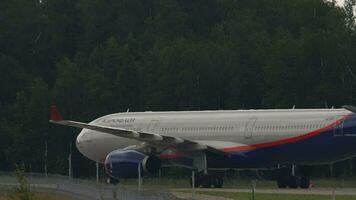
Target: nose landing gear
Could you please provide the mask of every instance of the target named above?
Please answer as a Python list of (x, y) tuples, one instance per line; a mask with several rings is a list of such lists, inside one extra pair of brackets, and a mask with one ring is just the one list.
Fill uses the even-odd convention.
[(109, 176), (106, 177), (106, 182), (107, 184), (111, 184), (116, 185), (120, 182), (119, 179), (113, 178)]

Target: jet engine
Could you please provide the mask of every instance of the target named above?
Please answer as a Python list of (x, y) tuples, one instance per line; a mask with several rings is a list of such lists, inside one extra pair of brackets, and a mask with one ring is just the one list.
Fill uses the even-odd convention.
[(138, 178), (138, 168), (140, 162), (141, 164), (141, 168), (142, 172), (153, 174), (158, 172), (161, 166), (161, 160), (157, 156), (151, 155), (150, 156), (134, 150), (115, 150), (108, 154), (105, 160), (105, 165), (106, 171), (111, 177), (118, 178)]

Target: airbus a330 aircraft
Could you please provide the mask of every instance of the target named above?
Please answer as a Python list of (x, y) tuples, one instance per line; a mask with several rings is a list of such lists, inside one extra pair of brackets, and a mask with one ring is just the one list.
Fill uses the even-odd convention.
[(76, 145), (80, 152), (90, 159), (104, 164), (111, 181), (123, 178), (133, 178), (138, 176), (138, 167), (140, 162), (147, 173), (156, 173), (161, 167), (176, 166), (187, 167), (197, 171), (195, 186), (210, 187), (222, 187), (223, 181), (221, 176), (215, 176), (209, 173), (215, 169), (230, 169), (234, 168), (251, 169), (280, 169), (280, 175), (277, 181), (279, 188), (292, 187), (308, 188), (310, 180), (304, 170), (295, 170), (297, 166), (309, 166), (336, 162), (356, 156), (356, 136), (356, 119), (356, 107), (350, 106), (344, 106), (340, 109), (284, 109), (262, 110), (202, 111), (157, 112), (143, 112), (121, 113), (106, 115), (88, 123), (63, 120), (56, 107), (52, 107), (50, 122), (82, 129), (76, 140)]

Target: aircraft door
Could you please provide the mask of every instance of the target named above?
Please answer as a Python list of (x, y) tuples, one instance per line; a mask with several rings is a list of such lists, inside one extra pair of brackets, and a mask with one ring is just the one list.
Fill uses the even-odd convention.
[(159, 121), (155, 119), (154, 119), (150, 121), (147, 126), (147, 131), (153, 133), (151, 132), (159, 131), (157, 130), (158, 124)]
[(251, 117), (250, 117), (246, 123), (244, 133), (244, 137), (247, 138), (252, 138), (253, 130), (258, 118), (255, 116)]

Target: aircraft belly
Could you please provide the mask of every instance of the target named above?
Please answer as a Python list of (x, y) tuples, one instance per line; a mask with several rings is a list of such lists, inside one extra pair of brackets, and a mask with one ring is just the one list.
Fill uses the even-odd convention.
[(253, 150), (232, 152), (232, 155), (229, 162), (231, 166), (239, 168), (247, 168), (270, 167), (280, 164), (292, 163), (297, 164), (324, 164), (341, 160), (346, 159), (356, 154), (356, 150), (355, 146), (356, 142), (356, 138), (354, 137), (349, 138), (345, 137), (336, 137), (332, 135), (332, 130), (325, 133), (308, 139), (307, 139), (292, 143), (263, 148), (258, 148)]

